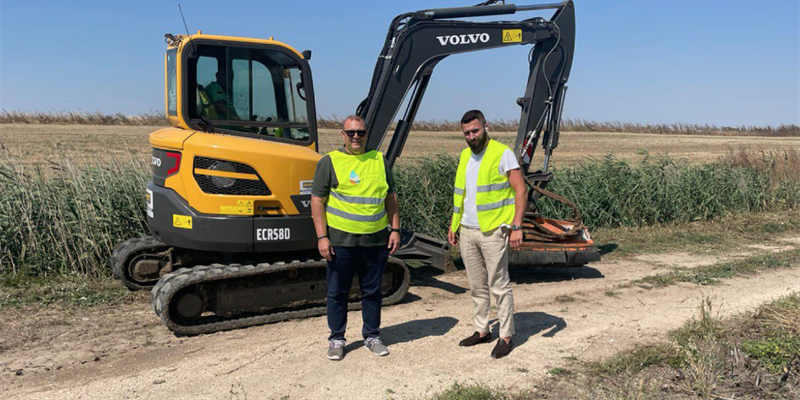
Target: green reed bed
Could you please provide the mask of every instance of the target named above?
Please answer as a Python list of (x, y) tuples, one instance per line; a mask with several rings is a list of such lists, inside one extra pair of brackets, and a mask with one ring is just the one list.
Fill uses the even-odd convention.
[(78, 166), (66, 160), (54, 166), (58, 170), (45, 172), (41, 168), (19, 167), (15, 160), (3, 155), (0, 159), (0, 261), (0, 273), (61, 274), (75, 272), (92, 276), (106, 276), (110, 274), (108, 260), (114, 246), (121, 240), (142, 235), (146, 232), (145, 211), (145, 186), (149, 176), (148, 169), (142, 161), (113, 162), (104, 166)]
[[(636, 165), (610, 156), (600, 159), (593, 159), (576, 166), (555, 171), (556, 179), (546, 188), (573, 200), (581, 210), (584, 222), (591, 228), (637, 227), (672, 222), (685, 222), (711, 219), (739, 212), (760, 212), (796, 208), (800, 203), (800, 173), (780, 180), (771, 179), (769, 171), (752, 166), (734, 165), (728, 162), (699, 164), (690, 164), (667, 157), (646, 157)], [(438, 237), (445, 237), (452, 207), (452, 189), (456, 168), (456, 159), (445, 156), (435, 156), (410, 166), (403, 166), (397, 173), (398, 193), (404, 227)], [(571, 211), (552, 200), (542, 199), (538, 205), (545, 216), (560, 218), (571, 217)]]
[[(0, 273), (41, 275), (75, 273), (99, 277), (110, 275), (109, 257), (115, 245), (126, 239), (147, 234), (144, 212), (146, 183), (149, 178), (149, 170), (144, 162), (135, 159), (101, 166), (76, 165), (65, 159), (53, 165), (56, 171), (46, 171), (24, 166), (6, 153), (0, 160)], [(800, 189), (796, 174), (781, 180), (771, 178), (768, 170), (729, 162), (692, 165), (665, 157), (646, 157), (636, 165), (608, 156), (556, 171), (556, 179), (548, 188), (575, 201), (583, 213), (584, 220), (590, 228), (637, 227), (663, 223), (712, 219), (734, 213), (774, 211), (796, 208), (800, 205)], [(452, 204), (452, 188), (456, 167), (454, 157), (439, 155), (397, 167), (395, 173), (403, 227), (441, 238), (446, 235)], [(544, 199), (539, 205), (546, 216), (569, 217), (569, 209)]]

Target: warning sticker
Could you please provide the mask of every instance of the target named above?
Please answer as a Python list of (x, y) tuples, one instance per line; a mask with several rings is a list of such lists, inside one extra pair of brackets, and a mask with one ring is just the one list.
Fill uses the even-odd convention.
[(192, 217), (188, 216), (173, 214), (173, 226), (178, 228), (187, 229), (192, 229)]
[(252, 215), (253, 213), (253, 201), (251, 200), (240, 200), (238, 201), (237, 202), (237, 214)]
[(313, 184), (313, 180), (308, 180), (306, 181), (300, 181), (300, 194), (303, 195), (311, 194)]
[(253, 200), (239, 200), (235, 206), (220, 206), (220, 212), (225, 214), (238, 215), (253, 215)]
[(502, 39), (503, 43), (507, 43), (522, 42), (522, 29), (512, 29), (510, 30), (503, 30)]
[(153, 194), (152, 190), (146, 188), (147, 214), (149, 218), (154, 218), (154, 205)]

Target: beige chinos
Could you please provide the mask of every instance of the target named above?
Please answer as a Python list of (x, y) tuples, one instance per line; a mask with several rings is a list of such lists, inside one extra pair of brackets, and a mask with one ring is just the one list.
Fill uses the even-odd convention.
[(508, 269), (508, 228), (502, 227), (485, 233), (480, 230), (461, 226), (460, 231), (460, 251), (465, 267), (471, 291), (471, 295), (474, 305), (474, 321), (477, 331), (484, 333), (490, 333), (489, 321), (490, 299), (490, 291), (495, 299), (500, 327), (500, 337), (510, 337), (515, 333), (513, 315), (514, 304)]

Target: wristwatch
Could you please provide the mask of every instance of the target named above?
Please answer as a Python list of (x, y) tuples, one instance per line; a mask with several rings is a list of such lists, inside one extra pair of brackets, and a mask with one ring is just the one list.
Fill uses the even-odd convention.
[(401, 231), (401, 229), (397, 228), (391, 228), (391, 231), (392, 233), (396, 232), (400, 233)]
[(511, 224), (511, 230), (514, 231), (518, 231), (522, 229), (522, 227), (518, 225), (513, 224), (512, 226)]

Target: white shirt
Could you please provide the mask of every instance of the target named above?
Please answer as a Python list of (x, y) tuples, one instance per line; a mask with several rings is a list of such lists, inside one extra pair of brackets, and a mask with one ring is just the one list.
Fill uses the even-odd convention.
[[(476, 198), (478, 174), (481, 162), (486, 150), (485, 148), (480, 154), (476, 154), (472, 153), (466, 168), (466, 183), (464, 201), (464, 211), (461, 221), (461, 225), (475, 229), (479, 229), (479, 225), (477, 215), (477, 209)], [(502, 175), (507, 175), (508, 171), (515, 169), (519, 169), (520, 167), (513, 153), (510, 149), (506, 149), (502, 155), (497, 172)], [(500, 226), (509, 226), (507, 223)]]

